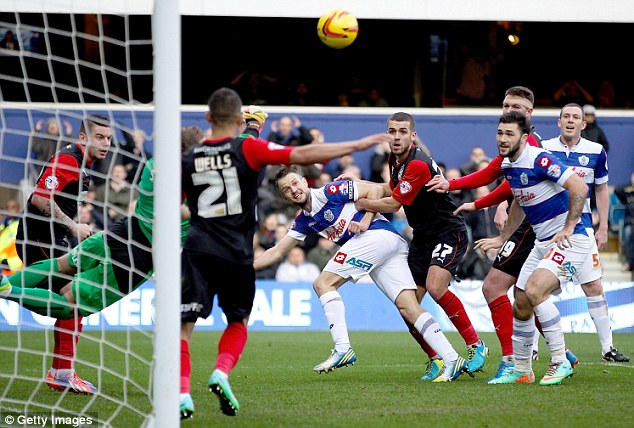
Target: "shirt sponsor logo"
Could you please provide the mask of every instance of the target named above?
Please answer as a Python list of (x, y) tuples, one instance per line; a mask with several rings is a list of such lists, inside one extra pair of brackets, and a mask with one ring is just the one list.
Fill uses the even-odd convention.
[(333, 258), (334, 263), (335, 262), (343, 265), (347, 257), (347, 254), (342, 252), (338, 252)]
[(576, 167), (573, 167), (572, 169), (580, 178), (584, 178), (586, 174), (587, 173), (583, 170), (577, 170)]
[(528, 177), (526, 173), (522, 173), (520, 176), (520, 180), (523, 185), (527, 185), (528, 183)]
[(330, 230), (326, 230), (327, 238), (328, 239), (332, 241), (334, 241), (340, 238), (344, 231), (346, 226), (346, 220), (344, 219), (340, 219), (337, 225), (330, 226)]
[(561, 176), (561, 170), (560, 166), (556, 164), (553, 164), (549, 166), (547, 170), (547, 174), (548, 176), (556, 178)]
[(578, 158), (579, 162), (582, 166), (587, 166), (589, 162), (590, 158), (584, 155)]
[(409, 193), (412, 189), (412, 187), (410, 183), (406, 181), (404, 181), (400, 183), (399, 189), (401, 194), (405, 194)]
[(326, 190), (328, 194), (335, 194), (338, 192), (338, 188), (339, 186), (335, 184), (331, 184), (327, 186)]
[(525, 192), (524, 190), (514, 191), (516, 200), (521, 204), (526, 203), (535, 198), (537, 194), (530, 192)]
[(59, 185), (59, 180), (54, 176), (50, 176), (45, 179), (45, 187), (50, 190), (57, 189)]

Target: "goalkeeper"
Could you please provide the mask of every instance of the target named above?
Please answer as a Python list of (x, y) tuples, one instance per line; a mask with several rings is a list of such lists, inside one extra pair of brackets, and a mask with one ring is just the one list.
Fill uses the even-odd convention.
[[(133, 216), (119, 220), (108, 230), (97, 233), (86, 239), (68, 253), (60, 257), (40, 261), (31, 265), (26, 269), (7, 278), (3, 276), (0, 285), (0, 296), (15, 302), (36, 313), (60, 319), (70, 319), (79, 314), (86, 316), (98, 312), (132, 292), (151, 277), (153, 270), (152, 251), (153, 197), (154, 159), (149, 159), (142, 172), (139, 187), (139, 196)], [(251, 106), (243, 112), (246, 128), (241, 138), (257, 137), (268, 115), (257, 107)], [(202, 132), (197, 126), (182, 129), (182, 151), (186, 150), (202, 139)], [(48, 280), (51, 272), (58, 277), (73, 277), (58, 293), (48, 290)], [(181, 237), (185, 238), (188, 227), (189, 210), (184, 204), (181, 209), (182, 218)], [(89, 394), (97, 390), (78, 390), (69, 386), (75, 392)]]

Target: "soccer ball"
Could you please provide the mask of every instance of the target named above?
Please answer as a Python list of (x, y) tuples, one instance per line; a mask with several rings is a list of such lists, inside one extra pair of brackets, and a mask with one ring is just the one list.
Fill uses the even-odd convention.
[(319, 19), (317, 27), (318, 36), (323, 43), (332, 48), (341, 49), (346, 47), (353, 43), (357, 36), (358, 32), (358, 24), (357, 19), (346, 11), (341, 9), (332, 9), (325, 14)]

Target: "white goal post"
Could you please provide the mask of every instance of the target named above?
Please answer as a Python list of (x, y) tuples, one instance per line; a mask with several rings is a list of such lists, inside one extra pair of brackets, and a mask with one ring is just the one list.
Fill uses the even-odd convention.
[[(133, 345), (97, 344), (100, 354), (92, 365), (84, 361), (81, 354), (76, 355), (77, 361), (98, 369), (96, 381), (99, 390), (80, 410), (66, 404), (66, 392), (53, 404), (41, 402), (36, 391), (47, 386), (39, 379), (46, 375), (48, 361), (53, 352), (47, 343), (41, 369), (28, 376), (18, 369), (18, 360), (24, 361), (38, 353), (21, 347), (22, 326), (18, 325), (18, 343), (15, 350), (15, 378), (9, 370), (0, 375), (6, 387), (0, 390), (0, 413), (28, 411), (73, 414), (90, 417), (103, 426), (122, 425), (117, 416), (127, 412), (141, 416), (144, 426), (173, 427), (179, 424), (180, 255), (180, 83), (180, 18), (178, 1), (137, 2), (146, 8), (140, 11), (133, 1), (74, 2), (47, 0), (39, 1), (2, 1), (0, 5), (1, 17), (0, 27), (15, 34), (20, 45), (17, 51), (0, 50), (4, 65), (15, 65), (17, 70), (0, 69), (0, 155), (5, 165), (22, 164), (25, 180), (19, 185), (11, 180), (0, 179), (2, 189), (15, 194), (24, 189), (33, 189), (23, 182), (33, 178), (29, 166), (27, 143), (44, 115), (56, 119), (64, 132), (64, 122), (75, 122), (74, 136), (59, 139), (57, 146), (61, 147), (77, 137), (78, 125), (84, 115), (93, 113), (95, 98), (101, 101), (98, 113), (107, 115), (116, 125), (117, 131), (132, 132), (136, 126), (135, 109), (145, 110), (134, 97), (132, 80), (138, 75), (153, 76), (154, 96), (151, 105), (154, 111), (153, 146), (157, 173), (155, 179), (155, 221), (153, 247), (156, 286), (153, 346), (154, 350), (150, 359), (134, 353)], [(111, 373), (107, 365), (107, 352), (103, 348), (119, 349), (124, 355), (126, 367), (117, 377), (123, 381), (113, 393), (100, 387), (101, 381)], [(152, 14), (152, 27), (157, 28), (170, 28), (170, 31), (153, 31), (151, 41), (130, 40), (129, 14)], [(64, 105), (53, 103), (43, 110), (37, 103), (30, 104), (32, 91), (47, 90), (55, 101), (60, 93), (75, 93), (80, 104), (74, 111), (66, 111)], [(154, 64), (151, 70), (136, 70), (132, 52), (135, 46), (150, 42), (153, 49)], [(152, 400), (150, 411), (137, 408), (126, 401), (133, 388)], [(104, 21), (115, 15), (125, 23), (121, 34), (111, 36), (104, 33)], [(146, 386), (129, 373), (132, 359), (147, 367)], [(75, 25), (82, 13), (95, 17), (91, 31), (81, 32)], [(114, 67), (106, 60), (107, 47), (123, 54), (122, 68)], [(102, 93), (93, 87), (84, 87), (84, 72), (100, 76)], [(121, 128), (117, 121), (116, 110), (123, 105), (130, 111), (130, 123)], [(33, 388), (33, 392), (26, 398), (11, 397), (21, 381), (31, 381), (26, 388)], [(57, 29), (49, 18), (54, 14), (68, 17), (69, 25)], [(82, 43), (94, 43), (92, 62), (81, 55)], [(10, 97), (12, 91), (23, 92), (27, 102), (17, 106)], [(123, 80), (124, 91), (108, 86), (113, 78)], [(75, 56), (58, 55), (58, 45), (63, 45)], [(23, 19), (27, 14), (38, 15), (39, 25)], [(75, 74), (75, 79), (59, 80), (60, 73)], [(41, 49), (23, 43), (34, 43), (34, 37), (43, 45)], [(101, 398), (110, 403), (100, 407), (92, 405)], [(109, 408), (108, 414), (94, 414), (95, 409)], [(51, 331), (45, 328), (45, 341), (50, 343)], [(21, 145), (26, 157), (15, 153)], [(10, 355), (10, 349), (2, 344), (0, 349)], [(0, 301), (5, 309), (7, 301)], [(22, 112), (14, 115), (16, 108)]]

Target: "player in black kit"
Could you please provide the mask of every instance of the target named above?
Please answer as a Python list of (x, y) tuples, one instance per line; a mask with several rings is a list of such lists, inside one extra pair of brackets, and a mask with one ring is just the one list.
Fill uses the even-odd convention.
[[(311, 164), (325, 161), (388, 141), (389, 137), (381, 133), (350, 142), (288, 147), (255, 138), (236, 137), (244, 120), (241, 111), (242, 104), (237, 92), (227, 88), (221, 88), (214, 92), (209, 99), (206, 117), (212, 128), (212, 137), (189, 150), (182, 159), (183, 190), (191, 211), (191, 224), (182, 254), (181, 349), (181, 418), (192, 417), (194, 408), (189, 391), (190, 361), (189, 344), (196, 320), (208, 317), (212, 309), (213, 298), (217, 295), (228, 324), (219, 341), (215, 368), (208, 382), (211, 392), (217, 394), (223, 414), (234, 416), (239, 409), (239, 404), (232, 391), (228, 379), (230, 373), (237, 363), (247, 341), (247, 325), (255, 293), (255, 272), (253, 266), (253, 237), (255, 232), (258, 173), (263, 166), (270, 164)], [(254, 118), (263, 123), (266, 115)]]
[[(396, 212), (403, 206), (409, 224), (413, 229), (413, 238), (410, 245), (408, 263), (418, 287), (417, 294), (420, 302), (427, 291), (442, 308), (463, 338), (468, 348), (469, 361), (468, 372), (472, 372), (482, 369), (489, 350), (479, 337), (468, 316), (460, 299), (448, 289), (449, 283), (456, 273), (459, 264), (468, 250), (468, 240), (464, 218), (452, 214), (456, 207), (449, 195), (426, 191), (425, 184), (440, 171), (434, 160), (428, 156), (414, 144), (416, 136), (416, 125), (413, 116), (403, 112), (398, 112), (389, 117), (387, 124), (387, 133), (391, 136), (389, 162), (391, 178), (389, 184), (385, 184), (386, 190), (390, 196), (377, 200), (364, 199), (357, 202), (358, 208), (376, 212)], [(410, 331), (431, 358), (423, 380), (432, 380), (442, 373), (444, 364), (416, 331), (408, 325)]]

